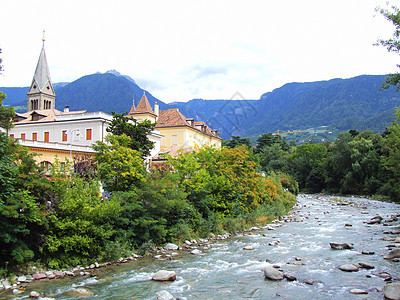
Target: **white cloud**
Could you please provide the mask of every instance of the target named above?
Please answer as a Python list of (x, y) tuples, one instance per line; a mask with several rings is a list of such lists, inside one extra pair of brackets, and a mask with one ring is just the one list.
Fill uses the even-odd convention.
[(42, 30), (46, 29), (46, 52), (53, 81), (73, 81), (84, 75), (114, 69), (133, 78), (144, 88), (163, 101), (185, 101), (194, 98), (218, 99), (228, 98), (239, 90), (247, 99), (258, 99), (262, 93), (269, 91), (291, 81), (306, 81), (323, 80), (339, 77), (346, 78), (363, 74), (384, 74), (395, 71), (398, 57), (372, 45), (378, 37), (389, 37), (394, 29), (380, 16), (374, 17), (374, 8), (379, 5), (385, 6), (386, 0), (338, 0), (334, 1), (308, 0), (299, 1), (295, 0), (272, 1), (258, 0), (245, 1), (227, 0), (211, 1), (155, 0), (151, 1), (105, 0), (95, 1), (5, 0), (2, 4), (2, 25), (0, 29), (0, 44), (5, 72), (0, 77), (0, 86), (26, 86), (30, 84), (40, 50)]

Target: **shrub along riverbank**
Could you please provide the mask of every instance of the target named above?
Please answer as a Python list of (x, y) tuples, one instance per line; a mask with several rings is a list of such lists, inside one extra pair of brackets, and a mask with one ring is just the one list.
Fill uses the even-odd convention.
[[(5, 274), (16, 269), (23, 269), (38, 263), (51, 268), (59, 268), (90, 264), (96, 261), (110, 261), (136, 253), (143, 254), (153, 246), (171, 242), (180, 243), (185, 240), (221, 233), (238, 231), (247, 227), (266, 224), (270, 220), (287, 213), (295, 203), (295, 195), (287, 191), (297, 192), (297, 184), (288, 176), (282, 173), (272, 173), (266, 177), (256, 172), (259, 167), (245, 146), (229, 149), (204, 148), (196, 152), (183, 154), (158, 170), (147, 172), (141, 161), (141, 153), (129, 147), (130, 138), (124, 135), (120, 136), (109, 135), (109, 145), (99, 143), (96, 147), (98, 154), (95, 163), (89, 159), (76, 161), (73, 175), (63, 172), (70, 167), (56, 162), (49, 177), (36, 168), (30, 153), (0, 132), (0, 188), (5, 192), (0, 195), (0, 230), (1, 272)], [(99, 197), (99, 179), (103, 182), (105, 189), (110, 193), (109, 197)]]

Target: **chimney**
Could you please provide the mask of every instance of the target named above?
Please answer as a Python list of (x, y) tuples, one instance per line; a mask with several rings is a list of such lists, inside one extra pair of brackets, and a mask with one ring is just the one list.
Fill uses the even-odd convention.
[(156, 123), (158, 122), (159, 114), (159, 104), (156, 102), (155, 101), (154, 107), (154, 111), (156, 115)]
[(186, 122), (188, 122), (190, 126), (194, 126), (194, 118), (188, 118), (187, 117)]
[(68, 113), (69, 111), (69, 106), (65, 106), (64, 109), (64, 113)]

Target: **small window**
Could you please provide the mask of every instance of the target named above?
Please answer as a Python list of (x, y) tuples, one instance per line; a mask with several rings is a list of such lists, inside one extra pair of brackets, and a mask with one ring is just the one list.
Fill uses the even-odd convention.
[(45, 142), (49, 142), (49, 132), (44, 132), (44, 140)]
[(32, 134), (32, 139), (33, 141), (37, 141), (37, 133), (35, 132), (33, 133)]
[(172, 143), (172, 145), (177, 145), (178, 143), (178, 136), (176, 135), (172, 135), (171, 141)]
[(26, 134), (25, 133), (21, 133), (21, 140), (25, 140), (26, 138)]
[(38, 121), (39, 119), (39, 115), (37, 114), (33, 114), (32, 117), (32, 121)]
[(62, 141), (67, 141), (67, 137), (68, 139), (67, 134), (67, 130), (63, 130), (62, 133)]
[(14, 138), (14, 134), (10, 134), (9, 138), (10, 136), (10, 138)]
[(92, 140), (92, 129), (86, 129), (86, 140)]

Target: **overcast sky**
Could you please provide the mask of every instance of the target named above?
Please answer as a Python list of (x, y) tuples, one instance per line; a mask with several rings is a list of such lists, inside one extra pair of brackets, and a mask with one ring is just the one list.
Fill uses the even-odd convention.
[(302, 82), (352, 77), (364, 74), (384, 74), (395, 72), (399, 57), (373, 45), (377, 38), (390, 38), (395, 28), (374, 10), (378, 6), (386, 7), (386, 0), (270, 0), (224, 1), (216, 0), (188, 1), (163, 0), (157, 1), (89, 0), (41, 1), (29, 0), (2, 0), (1, 7), (0, 46), (2, 53), (4, 71), (0, 78), (0, 86), (30, 86), (42, 45), (42, 33), (45, 28), (45, 48), (53, 83), (76, 80), (82, 76), (114, 69), (122, 74), (131, 76), (140, 86), (165, 102), (190, 100), (194, 98), (215, 99), (228, 99), (238, 91), (247, 99), (259, 99), (262, 94), (290, 82)]

